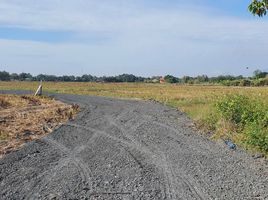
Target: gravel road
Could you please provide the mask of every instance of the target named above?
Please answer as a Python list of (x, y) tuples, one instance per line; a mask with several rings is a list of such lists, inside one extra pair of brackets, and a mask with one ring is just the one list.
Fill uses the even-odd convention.
[(101, 97), (54, 94), (56, 98), (64, 102), (80, 104), (82, 110), (75, 120), (63, 125), (51, 134), (37, 141), (31, 142), (18, 151), (9, 154), (0, 160), (0, 199), (109, 199), (206, 199), (268, 199), (268, 173), (267, 160), (255, 158), (241, 150), (231, 151), (221, 142), (213, 142), (197, 133), (192, 127), (192, 122), (183, 113), (154, 102), (127, 100), (119, 100)]

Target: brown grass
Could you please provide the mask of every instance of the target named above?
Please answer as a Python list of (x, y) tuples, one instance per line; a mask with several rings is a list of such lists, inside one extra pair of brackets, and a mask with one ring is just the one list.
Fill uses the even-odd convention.
[[(212, 110), (213, 112), (215, 102), (222, 98), (228, 94), (240, 94), (248, 96), (251, 98), (263, 100), (267, 105), (268, 91), (268, 87), (234, 87), (202, 85), (187, 85), (165, 84), (132, 83), (87, 83), (65, 82), (45, 82), (43, 89), (50, 92), (63, 93), (86, 95), (108, 96), (111, 97), (143, 99), (148, 100), (155, 100), (179, 109), (185, 112), (195, 120), (198, 121), (204, 119)], [(0, 90), (35, 90), (38, 86), (38, 82), (0, 82)]]
[(45, 135), (50, 133), (54, 129), (61, 124), (65, 122), (70, 119), (73, 119), (74, 115), (78, 112), (78, 106), (67, 105), (63, 103), (49, 98), (43, 97), (24, 96), (10, 95), (0, 95), (0, 105), (1, 103), (0, 112), (0, 157), (9, 152), (17, 149), (22, 146), (26, 142), (38, 139)]

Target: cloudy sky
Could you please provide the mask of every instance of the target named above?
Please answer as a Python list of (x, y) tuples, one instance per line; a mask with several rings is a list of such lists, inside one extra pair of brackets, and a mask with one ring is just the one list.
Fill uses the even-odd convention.
[(172, 74), (177, 76), (188, 75), (207, 74), (211, 76), (220, 74), (249, 75), (256, 69), (267, 70), (268, 66), (267, 58), (268, 44), (268, 16), (261, 19), (251, 16), (247, 11), (247, 7), (251, 0), (121, 0), (0, 0), (0, 71), (5, 70), (11, 72), (29, 72), (33, 74), (43, 73), (60, 75), (67, 74), (79, 75), (83, 74), (104, 75), (115, 75), (125, 73), (146, 76)]

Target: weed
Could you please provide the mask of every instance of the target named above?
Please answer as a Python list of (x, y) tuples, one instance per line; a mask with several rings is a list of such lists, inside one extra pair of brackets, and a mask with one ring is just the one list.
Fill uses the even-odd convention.
[(0, 142), (3, 141), (7, 140), (9, 137), (8, 133), (5, 132), (1, 130), (0, 133)]

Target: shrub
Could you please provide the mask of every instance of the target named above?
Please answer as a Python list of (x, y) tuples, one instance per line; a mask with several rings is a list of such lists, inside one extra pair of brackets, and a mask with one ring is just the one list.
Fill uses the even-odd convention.
[(254, 86), (267, 86), (268, 84), (268, 77), (264, 78), (254, 80), (253, 84), (254, 82)]
[(239, 86), (250, 86), (251, 85), (251, 81), (246, 79), (242, 79), (239, 84)]
[(225, 120), (235, 124), (239, 129), (236, 131), (245, 135), (247, 139), (246, 138), (246, 143), (258, 148), (263, 151), (268, 152), (268, 107), (264, 105), (262, 101), (258, 100), (254, 100), (246, 96), (242, 95), (228, 95), (217, 103), (216, 107), (221, 117)]
[(233, 122), (236, 124), (243, 124), (243, 125), (248, 121), (252, 121), (253, 119), (252, 113), (251, 110), (251, 104), (249, 98), (242, 95), (230, 95), (232, 96), (227, 96), (220, 101), (216, 104), (217, 109), (221, 115), (225, 120)]
[(268, 152), (268, 128), (261, 125), (254, 124), (250, 124), (246, 127), (245, 131), (245, 135), (246, 134), (248, 138), (247, 143), (258, 148), (259, 149), (265, 152)]

